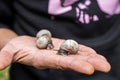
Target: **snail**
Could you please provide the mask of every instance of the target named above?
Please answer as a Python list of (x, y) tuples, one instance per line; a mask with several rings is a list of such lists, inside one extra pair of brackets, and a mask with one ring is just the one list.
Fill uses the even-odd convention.
[(39, 31), (36, 35), (36, 37), (37, 39), (42, 36), (46, 36), (45, 35), (49, 37), (50, 39), (52, 36), (52, 35), (50, 31), (46, 29), (43, 29)]
[(63, 55), (76, 54), (78, 52), (79, 46), (77, 42), (71, 39), (69, 39), (65, 41), (61, 44), (59, 51), (58, 49), (58, 54)]
[(37, 47), (41, 49), (52, 49), (54, 47), (51, 39), (52, 37), (52, 35), (50, 31), (46, 29), (43, 29), (39, 31), (36, 35), (37, 40), (36, 43)]
[[(36, 42), (37, 47), (41, 49), (50, 49), (54, 48), (52, 41), (51, 37), (52, 39), (52, 35), (50, 31), (45, 29), (41, 30), (36, 34), (37, 41)], [(58, 51), (57, 49), (58, 53), (58, 54), (63, 55), (76, 54), (78, 52), (79, 46), (77, 42), (71, 39), (67, 39), (69, 40), (65, 40), (61, 45), (59, 49)]]

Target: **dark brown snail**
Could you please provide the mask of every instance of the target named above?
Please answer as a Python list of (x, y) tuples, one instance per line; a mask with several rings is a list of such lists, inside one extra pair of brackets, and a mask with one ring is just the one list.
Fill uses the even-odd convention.
[(38, 48), (43, 49), (52, 49), (54, 47), (51, 39), (52, 37), (51, 32), (49, 30), (43, 29), (44, 30), (40, 30), (37, 34), (36, 37), (37, 39), (36, 44)]
[(73, 40), (69, 39), (65, 41), (64, 41), (62, 45), (61, 44), (59, 51), (58, 49), (58, 54), (63, 55), (76, 54), (78, 52), (79, 46), (77, 42)]

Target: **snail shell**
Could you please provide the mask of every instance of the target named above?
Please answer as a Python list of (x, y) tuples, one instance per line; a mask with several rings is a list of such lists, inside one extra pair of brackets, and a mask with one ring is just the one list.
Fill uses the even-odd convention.
[(40, 39), (40, 37), (45, 35), (49, 37), (50, 39), (52, 36), (52, 35), (50, 31), (46, 29), (43, 29), (39, 31), (36, 35), (37, 40), (39, 37)]
[(43, 49), (47, 49), (45, 48), (50, 49), (51, 49), (55, 46), (53, 46), (51, 38), (52, 36), (49, 30), (43, 29), (44, 30), (40, 30), (37, 34), (36, 37), (37, 39), (36, 44), (38, 48)]
[(59, 54), (67, 55), (70, 54), (76, 54), (78, 52), (79, 46), (77, 42), (73, 40), (69, 39), (65, 41), (64, 41), (62, 45), (61, 45), (59, 50), (58, 53)]

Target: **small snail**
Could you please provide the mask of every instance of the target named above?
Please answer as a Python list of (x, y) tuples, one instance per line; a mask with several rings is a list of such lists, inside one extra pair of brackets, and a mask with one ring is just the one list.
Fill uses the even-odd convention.
[(51, 39), (52, 36), (50, 31), (45, 29), (41, 30), (36, 34), (37, 41), (36, 42), (37, 47), (41, 49), (52, 49), (54, 47)]
[(45, 35), (51, 38), (52, 36), (51, 32), (50, 31), (46, 29), (43, 29), (39, 31), (36, 35), (36, 37), (37, 39), (42, 36), (46, 36)]
[(59, 51), (58, 49), (58, 54), (63, 55), (76, 54), (78, 52), (79, 46), (77, 42), (73, 40), (69, 39), (65, 41), (64, 41), (62, 45), (61, 44)]

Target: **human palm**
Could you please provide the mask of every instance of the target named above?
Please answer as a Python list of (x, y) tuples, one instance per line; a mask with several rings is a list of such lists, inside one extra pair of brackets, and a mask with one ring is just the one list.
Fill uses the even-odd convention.
[(28, 36), (22, 36), (13, 39), (5, 45), (1, 51), (0, 52), (0, 70), (3, 69), (12, 63), (15, 62), (21, 63), (26, 65), (33, 66), (39, 69), (43, 68), (47, 68), (64, 69), (68, 69), (73, 70), (78, 72), (87, 74), (91, 74), (96, 70), (104, 72), (108, 72), (110, 69), (110, 65), (104, 57), (98, 54), (92, 49), (88, 47), (83, 45), (79, 45), (79, 50), (77, 54), (65, 56), (63, 55), (58, 55), (57, 52), (58, 51), (60, 46), (64, 40), (56, 38), (52, 38), (53, 43), (54, 47), (55, 48), (50, 50), (44, 49), (40, 49), (36, 47), (36, 38)]

